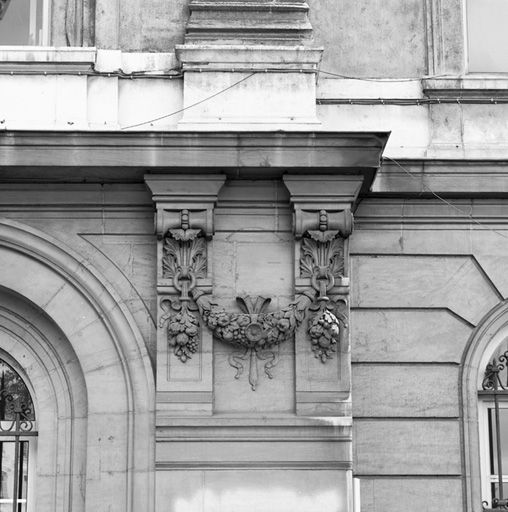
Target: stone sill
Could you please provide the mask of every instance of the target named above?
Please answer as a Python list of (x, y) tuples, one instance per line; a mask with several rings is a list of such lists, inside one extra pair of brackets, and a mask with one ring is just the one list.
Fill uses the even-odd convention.
[(477, 74), (479, 75), (473, 74), (461, 77), (450, 77), (430, 78), (422, 80), (423, 91), (426, 96), (430, 98), (440, 97), (469, 98), (508, 98), (508, 74)]
[(25, 72), (30, 74), (57, 73), (61, 72), (78, 74), (93, 71), (101, 73), (159, 73), (176, 73), (177, 62), (174, 52), (159, 52), (155, 53), (143, 52), (123, 52), (119, 50), (106, 50), (93, 47), (53, 47), (31, 46), (0, 46), (0, 71)]
[(90, 47), (85, 48), (77, 47), (49, 47), (27, 46), (0, 46), (0, 71), (18, 72), (31, 74), (46, 73), (74, 73), (78, 74), (92, 71), (96, 57), (96, 47)]

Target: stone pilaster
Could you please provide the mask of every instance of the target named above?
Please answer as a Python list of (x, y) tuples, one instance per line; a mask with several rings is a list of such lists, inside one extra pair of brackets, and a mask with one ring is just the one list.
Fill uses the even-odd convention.
[(213, 211), (218, 193), (225, 180), (224, 175), (177, 175), (155, 174), (145, 176), (145, 181), (151, 191), (156, 206), (157, 262), (157, 379), (156, 395), (157, 424), (164, 424), (164, 418), (189, 415), (211, 415), (213, 399), (212, 350), (212, 333), (206, 329), (201, 329), (195, 306), (189, 295), (191, 291), (211, 292), (212, 259), (208, 242), (214, 234)]

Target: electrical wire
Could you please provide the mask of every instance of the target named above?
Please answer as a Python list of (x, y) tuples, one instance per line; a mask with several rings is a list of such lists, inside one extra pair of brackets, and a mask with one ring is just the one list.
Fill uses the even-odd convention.
[[(440, 201), (447, 205), (459, 213), (463, 216), (469, 218), (473, 222), (478, 225), (482, 227), (482, 229), (495, 233), (504, 238), (508, 239), (508, 236), (501, 232), (497, 230), (490, 228), (481, 222), (476, 219), (470, 214), (464, 211), (445, 199), (430, 188), (426, 184), (422, 183), (422, 187), (425, 189)], [(383, 159), (388, 160), (392, 162), (404, 172), (414, 179), (420, 181), (420, 178), (402, 165), (394, 159), (390, 157), (384, 156)]]
[(318, 69), (318, 73), (334, 76), (340, 78), (353, 80), (373, 82), (418, 82), (424, 79), (429, 79), (442, 77), (447, 75), (438, 75), (426, 76), (415, 78), (386, 78), (364, 77), (358, 77), (350, 76), (329, 71), (321, 69)]
[(172, 116), (185, 111), (198, 105), (210, 100), (211, 99), (226, 92), (227, 91), (235, 87), (241, 83), (247, 80), (256, 74), (256, 72), (253, 72), (240, 80), (221, 90), (199, 101), (173, 112), (145, 121), (131, 125), (126, 126), (121, 128), (121, 130), (125, 130), (137, 127), (155, 122)]

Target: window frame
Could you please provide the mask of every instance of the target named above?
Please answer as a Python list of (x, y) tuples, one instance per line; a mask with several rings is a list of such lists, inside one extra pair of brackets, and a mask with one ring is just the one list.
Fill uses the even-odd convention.
[[(4, 44), (0, 44), (0, 48), (12, 46), (41, 47), (49, 46), (51, 41), (51, 28), (52, 6), (52, 0), (28, 0), (30, 5), (29, 10), (29, 18), (28, 22), (29, 28), (29, 39), (35, 41), (32, 43), (29, 41), (22, 45), (15, 45), (8, 43)], [(40, 28), (41, 34), (37, 34), (37, 3), (42, 2), (41, 12), (42, 22), (42, 27)]]
[(476, 0), (463, 0), (463, 21), (464, 43), (464, 65), (466, 74), (473, 75), (494, 75), (502, 77), (508, 74), (508, 65), (506, 70), (475, 70), (471, 69), (470, 57), (471, 55), (471, 45), (470, 47), (471, 40), (470, 21), (472, 17), (470, 14), (472, 8), (470, 4)]
[[(35, 501), (36, 478), (37, 472), (37, 444), (38, 438), (37, 417), (37, 408), (34, 390), (29, 380), (17, 361), (2, 351), (0, 354), (0, 363), (3, 363), (9, 367), (16, 373), (23, 383), (30, 397), (33, 410), (33, 419), (29, 418), (20, 417), (21, 425), (25, 419), (30, 422), (30, 428), (26, 428), (25, 434), (16, 435), (11, 435), (4, 430), (0, 429), (0, 442), (16, 442), (16, 436), (19, 443), (27, 441), (28, 445), (27, 489), (26, 496), (26, 512), (37, 512)], [(9, 428), (9, 423), (12, 424), (12, 420), (0, 420), (0, 423)], [(19, 504), (18, 500), (13, 496), (11, 503)], [(21, 426), (20, 431), (24, 430)]]
[[(492, 493), (491, 489), (492, 485), (498, 483), (498, 474), (491, 472), (491, 448), (489, 429), (489, 422), (488, 413), (489, 409), (494, 409), (495, 404), (493, 396), (481, 393), (479, 397), (478, 419), (479, 431), (480, 459), (481, 471), (481, 489), (482, 501), (492, 504)], [(506, 395), (498, 395), (500, 409), (508, 409), (508, 391)], [(503, 468), (503, 483), (508, 483), (508, 468)]]

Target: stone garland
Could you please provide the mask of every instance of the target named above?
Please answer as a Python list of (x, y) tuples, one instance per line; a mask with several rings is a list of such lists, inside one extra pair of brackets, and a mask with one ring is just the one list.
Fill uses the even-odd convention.
[(163, 276), (172, 280), (180, 296), (161, 300), (160, 305), (164, 312), (160, 319), (160, 327), (166, 329), (168, 343), (177, 358), (183, 363), (190, 359), (198, 350), (200, 342), (200, 319), (211, 330), (216, 338), (241, 350), (230, 355), (228, 363), (237, 370), (236, 379), (244, 372), (244, 363), (249, 362), (249, 380), (252, 390), (256, 389), (258, 378), (258, 361), (264, 361), (264, 373), (272, 379), (271, 369), (277, 364), (277, 351), (280, 344), (292, 338), (296, 330), (302, 323), (309, 309), (312, 313), (307, 330), (315, 357), (324, 363), (333, 356), (347, 329), (347, 299), (332, 301), (326, 293), (334, 287), (336, 277), (341, 277), (344, 269), (344, 249), (343, 240), (336, 237), (336, 232), (323, 230), (308, 232), (308, 237), (302, 240), (302, 251), (300, 270), (302, 277), (310, 277), (312, 288), (297, 296), (294, 302), (277, 312), (264, 312), (271, 299), (260, 297), (236, 298), (242, 313), (229, 312), (215, 303), (213, 298), (196, 289), (197, 278), (206, 277), (206, 243), (200, 230), (189, 229), (188, 220), (184, 215), (181, 229), (170, 229), (165, 238), (163, 248)]

